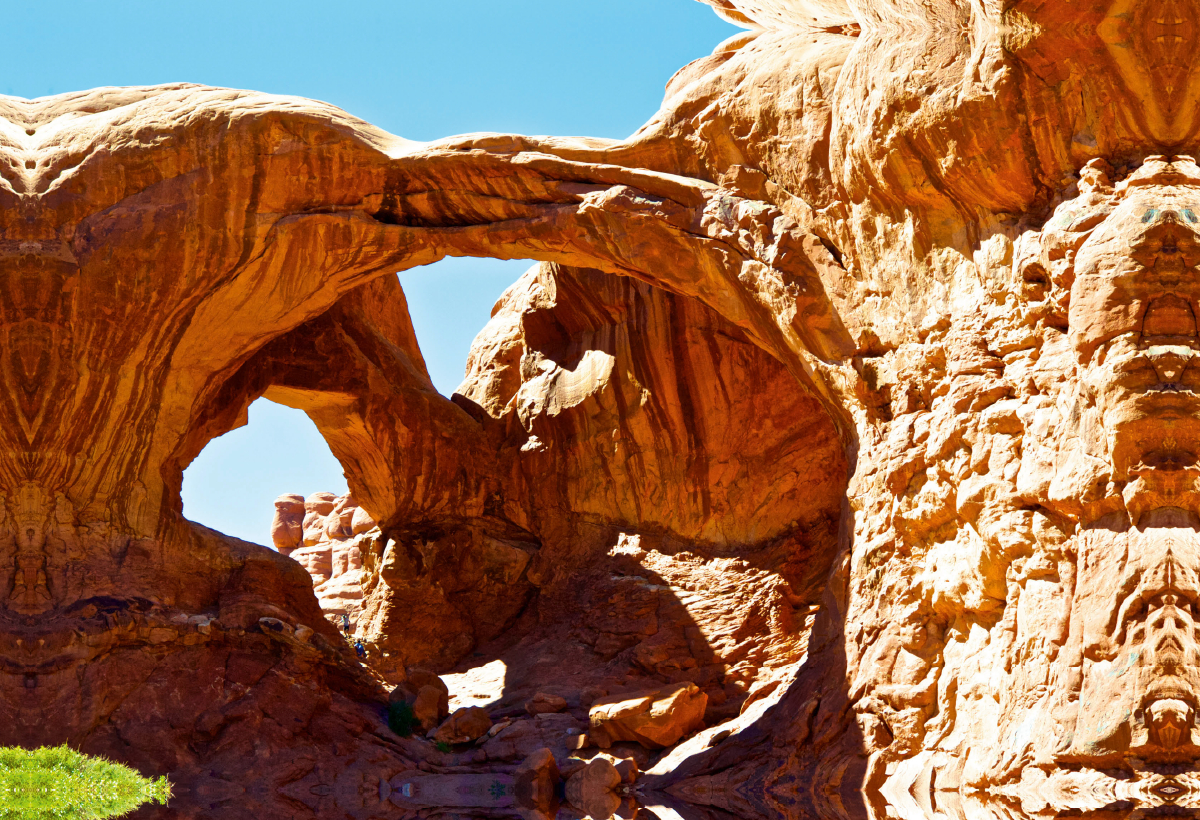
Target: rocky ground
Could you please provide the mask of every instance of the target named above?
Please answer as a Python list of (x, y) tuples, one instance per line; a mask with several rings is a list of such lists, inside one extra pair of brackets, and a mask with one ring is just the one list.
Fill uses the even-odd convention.
[(591, 566), (539, 591), (498, 636), (475, 644), (456, 662), (406, 667), (399, 675), (394, 664), (379, 668), (371, 661), (384, 658), (372, 645), (370, 622), (363, 618), (367, 590), (387, 582), (369, 573), (380, 564), (362, 557), (383, 552), (384, 535), (352, 497), (320, 493), (309, 497), (281, 496), (271, 532), (277, 548), (307, 568), (324, 614), (363, 655), (369, 669), (392, 689), (389, 702), (392, 729), (405, 736), (405, 751), (419, 763), (418, 771), (379, 779), (379, 792), (397, 806), (413, 809), (460, 806), (480, 809), (518, 807), (553, 815), (557, 809), (590, 817), (633, 816), (644, 798), (637, 783), (689, 739), (738, 730), (738, 719), (775, 700), (803, 662), (817, 606), (807, 602), (781, 576), (736, 558), (702, 557), (684, 549), (672, 554), (645, 547), (640, 537), (625, 535)]

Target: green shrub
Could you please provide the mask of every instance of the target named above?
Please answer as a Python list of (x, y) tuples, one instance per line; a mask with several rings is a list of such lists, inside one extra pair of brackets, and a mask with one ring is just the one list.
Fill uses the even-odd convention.
[(417, 723), (411, 706), (402, 700), (388, 704), (388, 727), (396, 734), (401, 737), (411, 737)]
[(440, 752), (445, 753), (450, 753), (452, 750), (451, 745), (443, 741), (439, 741), (435, 744), (435, 748)]
[(126, 815), (147, 802), (165, 804), (171, 796), (171, 788), (166, 776), (151, 780), (141, 777), (134, 769), (97, 757), (88, 757), (65, 746), (31, 749), (0, 747), (0, 820), (98, 820)]

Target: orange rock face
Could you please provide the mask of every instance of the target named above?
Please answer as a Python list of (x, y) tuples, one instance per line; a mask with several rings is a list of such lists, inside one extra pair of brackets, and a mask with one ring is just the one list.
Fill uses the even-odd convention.
[(702, 725), (708, 698), (694, 683), (683, 683), (657, 690), (630, 693), (603, 699), (592, 704), (589, 713), (591, 727), (589, 732), (602, 748), (608, 748), (615, 741), (633, 741), (651, 749), (672, 746)]
[[(673, 77), (659, 115), (627, 141), (476, 135), (412, 144), (317, 102), (193, 86), (100, 90), (33, 101), (0, 99), (0, 743), (72, 743), (177, 779), (175, 816), (202, 817), (230, 806), (260, 818), (389, 816), (433, 808), (461, 814), (545, 813), (555, 771), (585, 812), (627, 807), (629, 770), (642, 797), (709, 817), (897, 817), (1188, 811), (1198, 803), (1200, 534), (1200, 204), (1195, 7), (1190, 2), (1006, 3), (808, 0), (711, 0), (718, 12), (749, 29)], [(345, 468), (352, 498), (282, 496), (270, 535), (282, 554), (224, 537), (181, 518), (181, 470), (261, 396), (307, 411)], [(538, 260), (506, 293), (475, 342), (463, 384), (451, 399), (432, 389), (395, 272), (452, 254)], [(420, 723), (458, 713), (438, 748), (410, 726), (422, 691)], [(321, 612), (351, 614), (363, 664)], [(596, 728), (622, 763), (585, 764)], [(525, 710), (539, 696), (562, 711)]]
[(364, 546), (373, 545), (378, 538), (376, 523), (354, 500), (352, 495), (337, 497), (330, 493), (317, 493), (307, 499), (293, 493), (280, 496), (275, 503), (276, 512), (272, 524), (272, 540), (277, 550), (299, 562), (314, 580), (314, 590), (323, 613), (339, 627), (353, 629), (357, 623), (362, 599)]

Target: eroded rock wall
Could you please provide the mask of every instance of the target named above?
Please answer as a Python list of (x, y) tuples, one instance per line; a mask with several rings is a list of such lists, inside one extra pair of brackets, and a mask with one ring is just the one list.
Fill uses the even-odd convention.
[[(619, 690), (623, 677), (696, 681), (709, 693), (714, 715), (736, 713), (751, 688), (802, 657), (810, 608), (836, 546), (836, 530), (846, 469), (841, 444), (819, 405), (778, 362), (749, 342), (742, 333), (696, 301), (591, 270), (545, 265), (532, 269), (505, 294), (473, 347), (461, 393), (502, 424), (510, 468), (504, 506), (510, 517), (537, 534), (543, 545), (530, 571), (539, 580), (538, 627), (527, 643), (557, 631), (591, 651), (579, 653), (596, 668), (591, 682), (575, 660), (572, 684)], [(788, 420), (802, 414), (814, 422), (800, 429)]]
[[(497, 447), (496, 489), (481, 513), (454, 521), (396, 517), (385, 523), (383, 537), (365, 535), (362, 613), (353, 630), (375, 666), (398, 683), (409, 665), (446, 671), (491, 641), (517, 675), (503, 691), (506, 703), (519, 703), (541, 690), (570, 694), (692, 679), (706, 689), (715, 717), (737, 713), (750, 695), (770, 689), (803, 655), (811, 611), (834, 551), (846, 470), (841, 444), (818, 404), (781, 365), (709, 309), (687, 298), (582, 268), (535, 267), (506, 293), (474, 345), (468, 375), (455, 400), (478, 417)], [(323, 593), (330, 571), (314, 563), (310, 570), (327, 613), (341, 612)], [(334, 550), (319, 544), (293, 553), (306, 561)], [(791, 422), (800, 413), (814, 420), (801, 428)]]
[[(697, 301), (593, 270), (547, 265), (534, 268), (505, 294), (473, 347), (461, 393), (505, 425), (506, 444), (516, 450), (505, 504), (512, 518), (550, 536), (554, 527), (571, 532), (571, 542), (586, 541), (586, 530), (612, 526), (657, 533), (716, 548), (766, 542), (823, 517), (836, 516), (845, 481), (844, 454), (831, 424), (823, 420), (821, 407), (778, 362), (755, 346), (742, 332)], [(813, 418), (813, 424), (798, 428), (794, 418)]]

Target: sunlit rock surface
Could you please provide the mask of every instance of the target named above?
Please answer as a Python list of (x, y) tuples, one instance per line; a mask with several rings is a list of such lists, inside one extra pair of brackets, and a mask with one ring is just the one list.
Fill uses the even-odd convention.
[(375, 520), (356, 503), (352, 495), (337, 496), (323, 492), (306, 498), (295, 494), (286, 494), (276, 499), (271, 531), (272, 541), (277, 550), (299, 562), (313, 578), (314, 590), (323, 613), (345, 632), (356, 627), (363, 595), (363, 550), (374, 545), (379, 536)]

